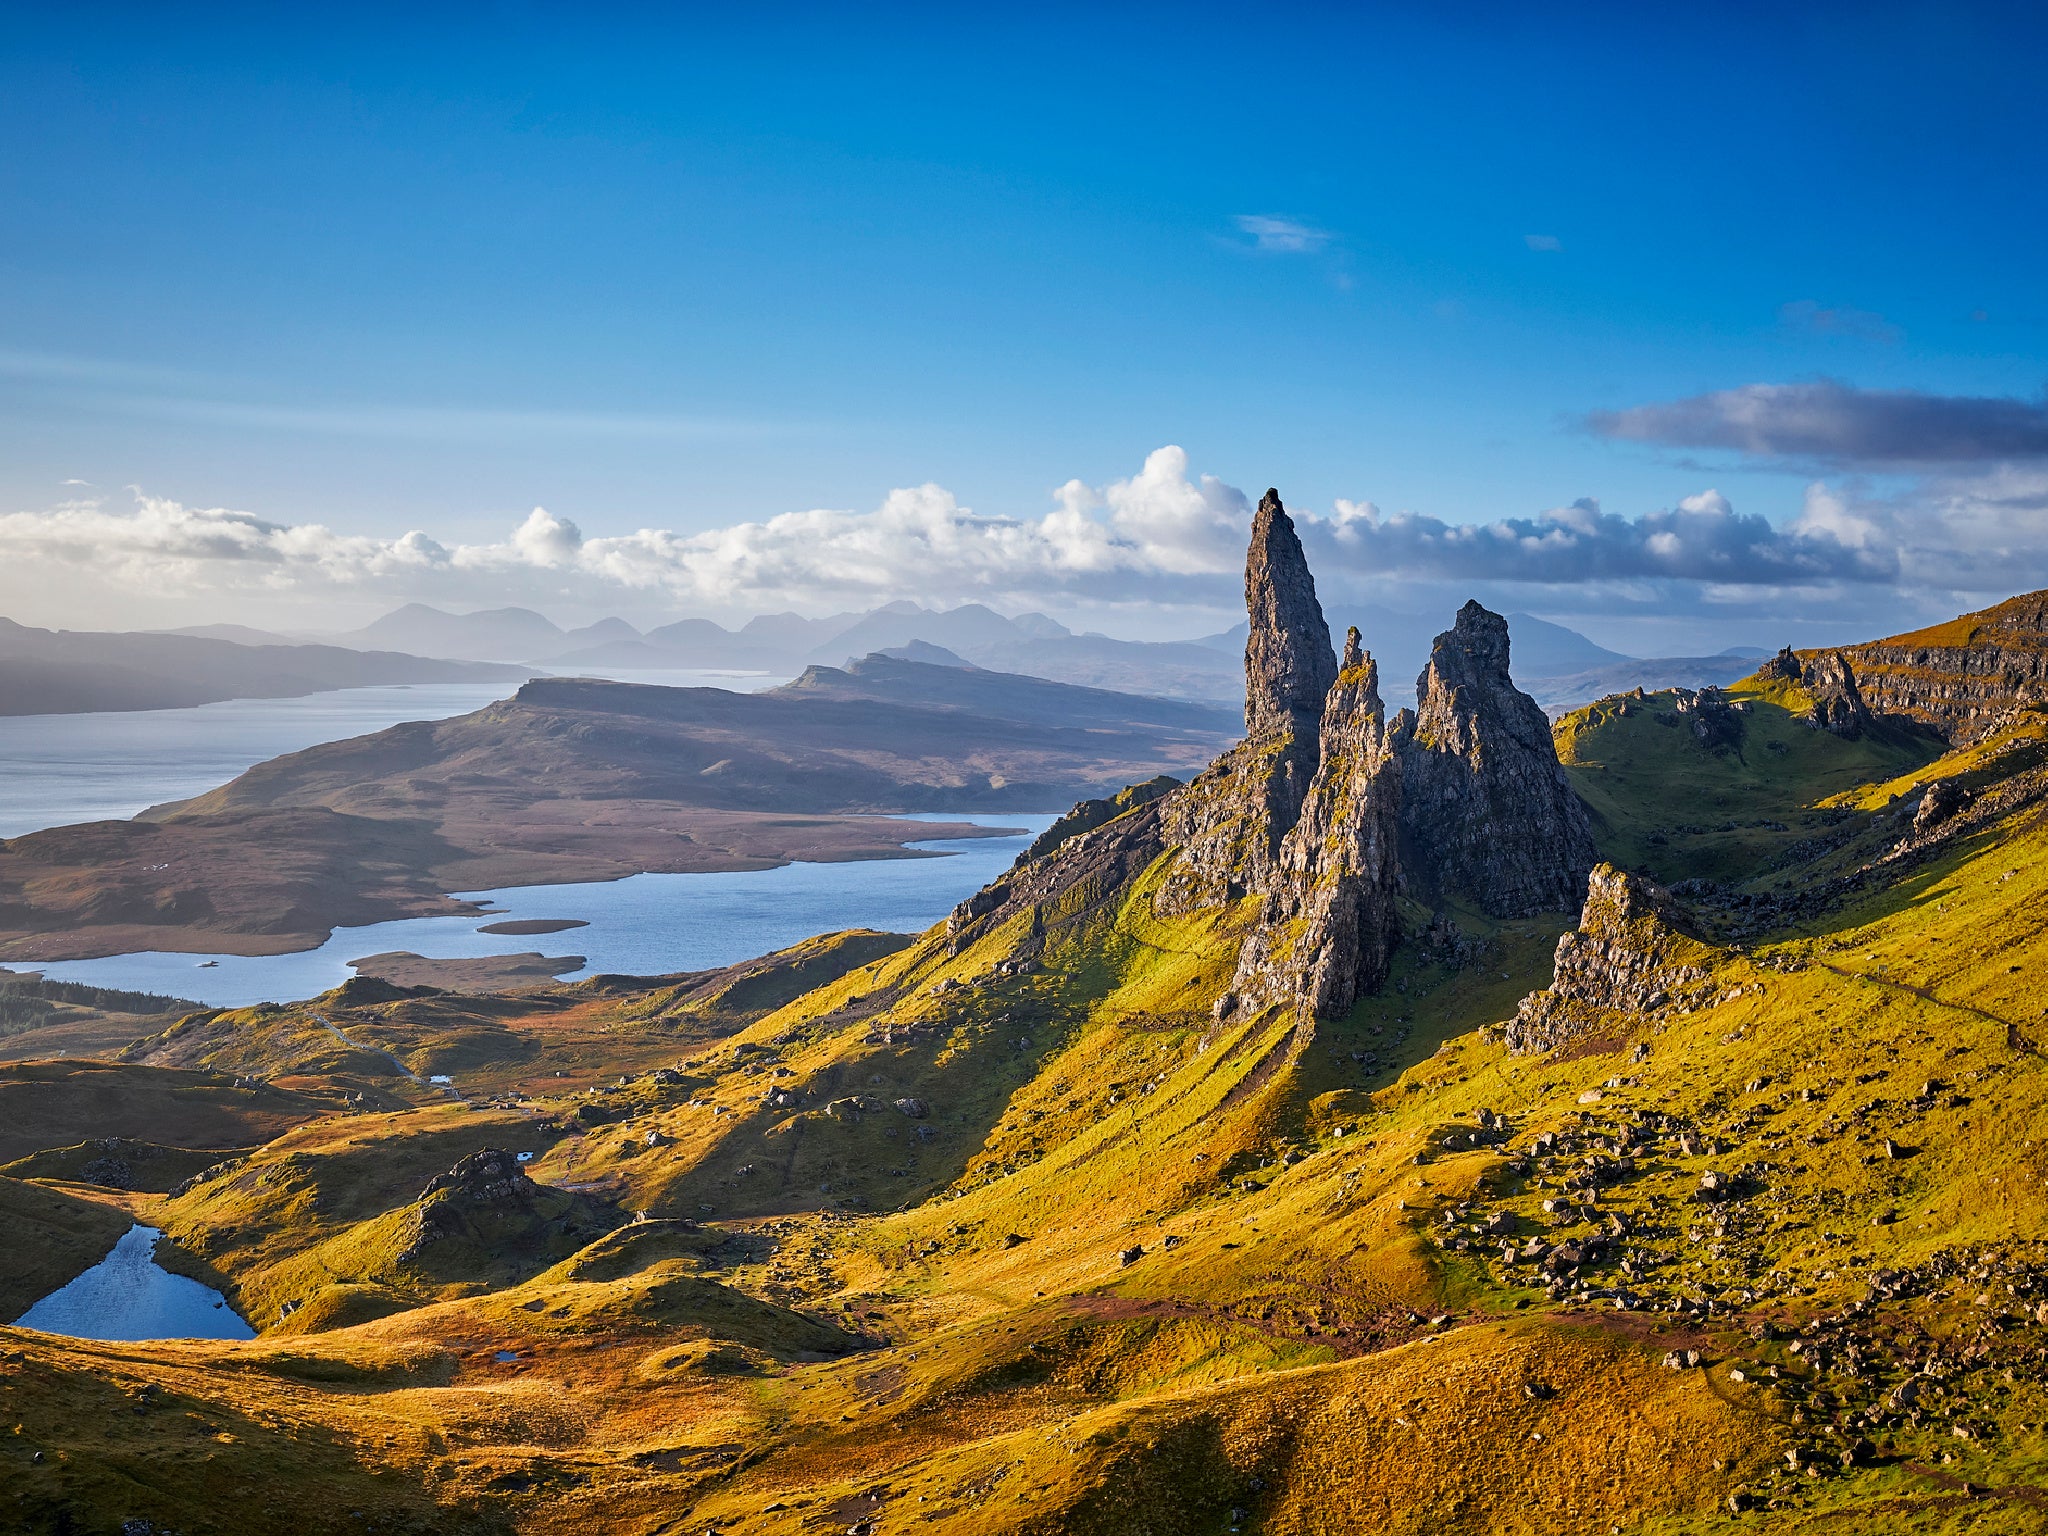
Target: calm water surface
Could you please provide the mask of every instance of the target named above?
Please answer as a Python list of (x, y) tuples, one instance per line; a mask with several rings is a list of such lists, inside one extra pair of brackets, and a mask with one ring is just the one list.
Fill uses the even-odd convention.
[(180, 1338), (252, 1339), (255, 1331), (227, 1305), (219, 1292), (192, 1279), (170, 1273), (157, 1264), (153, 1254), (161, 1232), (139, 1224), (128, 1231), (104, 1260), (81, 1273), (71, 1282), (41, 1299), (17, 1320), (15, 1326), (71, 1337), (116, 1341)]
[[(303, 1000), (340, 984), (351, 976), (350, 961), (394, 949), (447, 959), (529, 952), (586, 956), (588, 964), (567, 974), (653, 975), (732, 964), (823, 932), (856, 927), (915, 933), (943, 919), (956, 903), (1005, 871), (1029, 842), (1056, 818), (1045, 814), (927, 814), (916, 818), (1023, 829), (1020, 835), (911, 844), (945, 857), (795, 864), (764, 871), (687, 874), (644, 874), (611, 882), (519, 887), (457, 893), (495, 908), (486, 915), (411, 919), (337, 930), (319, 949), (268, 957), (145, 952), (34, 967), (50, 978), (162, 993), (224, 1008)], [(510, 919), (581, 919), (591, 926), (537, 936), (481, 934), (478, 927)]]

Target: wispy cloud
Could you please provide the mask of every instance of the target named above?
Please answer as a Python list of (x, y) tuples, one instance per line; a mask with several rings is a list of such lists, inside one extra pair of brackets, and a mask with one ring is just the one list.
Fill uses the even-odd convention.
[(327, 401), (290, 402), (258, 399), (245, 381), (196, 372), (109, 360), (0, 349), (0, 379), (34, 384), (39, 404), (84, 412), (297, 434), (374, 438), (484, 441), (537, 436), (596, 439), (727, 439), (817, 429), (817, 424), (697, 413), (615, 412), (412, 403)]
[(1531, 251), (1545, 253), (1561, 253), (1564, 248), (1561, 239), (1557, 236), (1549, 234), (1527, 234), (1523, 238), (1526, 245)]
[(1778, 311), (1781, 324), (1790, 328), (1893, 345), (1903, 337), (1903, 330), (1880, 314), (1848, 307), (1827, 307), (1810, 298), (1783, 304)]
[(1594, 433), (1611, 439), (1689, 448), (1728, 449), (1751, 455), (1882, 469), (2048, 459), (2048, 400), (2029, 401), (2007, 397), (1942, 396), (1907, 390), (1864, 390), (1831, 379), (1799, 384), (1757, 383), (1677, 400), (1588, 415), (1584, 424)]
[(1280, 254), (1312, 254), (1325, 248), (1334, 238), (1332, 233), (1295, 219), (1276, 215), (1243, 214), (1235, 217), (1234, 222), (1239, 231), (1250, 238), (1253, 248), (1259, 251)]

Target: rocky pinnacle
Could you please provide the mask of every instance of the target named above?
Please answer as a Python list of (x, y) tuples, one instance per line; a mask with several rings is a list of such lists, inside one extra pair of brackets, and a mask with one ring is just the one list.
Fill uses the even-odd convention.
[(1300, 540), (1276, 490), (1268, 489), (1257, 510), (1247, 558), (1245, 584), (1249, 631), (1246, 653), (1246, 731), (1249, 738), (1292, 733), (1314, 735), (1337, 671), (1329, 631)]
[(1418, 681), (1419, 707), (1411, 726), (1404, 719), (1398, 745), (1402, 769), (1404, 850), (1422, 895), (1470, 899), (1495, 917), (1520, 917), (1539, 911), (1579, 909), (1595, 854), (1586, 812), (1559, 765), (1548, 721), (1539, 707), (1510, 680), (1508, 621), (1473, 601), (1463, 605), (1451, 630), (1435, 638), (1429, 666)]

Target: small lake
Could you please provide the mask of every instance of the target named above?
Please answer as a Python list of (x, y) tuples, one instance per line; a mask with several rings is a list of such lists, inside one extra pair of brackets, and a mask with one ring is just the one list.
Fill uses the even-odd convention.
[[(31, 967), (52, 979), (167, 994), (222, 1008), (304, 1000), (349, 980), (351, 960), (400, 949), (439, 959), (533, 952), (587, 957), (587, 966), (568, 974), (656, 975), (732, 964), (825, 932), (858, 927), (916, 933), (945, 918), (955, 904), (1004, 872), (1053, 815), (923, 813), (917, 819), (1025, 829), (1016, 836), (939, 840), (908, 845), (943, 857), (792, 864), (764, 871), (639, 875), (618, 881), (505, 888), (456, 894), (492, 906), (486, 914), (412, 919), (341, 929), (317, 949), (263, 958), (150, 951)], [(590, 926), (544, 935), (483, 935), (479, 927), (517, 919), (579, 920)]]
[(14, 1325), (62, 1336), (113, 1341), (130, 1341), (173, 1338), (252, 1339), (255, 1331), (228, 1306), (219, 1292), (192, 1279), (170, 1273), (156, 1263), (154, 1253), (161, 1231), (137, 1224), (122, 1236), (106, 1258), (33, 1305)]
[[(231, 700), (185, 709), (0, 717), (0, 837), (11, 837), (48, 827), (101, 819), (126, 819), (153, 805), (196, 796), (273, 757), (415, 721), (444, 719), (468, 713), (513, 694), (517, 684), (498, 682), (397, 685), (336, 690), (289, 699)], [(787, 676), (730, 672), (615, 669), (604, 676), (668, 686), (713, 686), (746, 693), (787, 681)]]

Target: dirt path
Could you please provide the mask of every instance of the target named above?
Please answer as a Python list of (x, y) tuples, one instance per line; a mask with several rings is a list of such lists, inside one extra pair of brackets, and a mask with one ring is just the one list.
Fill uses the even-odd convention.
[(2007, 1047), (2014, 1052), (2037, 1056), (2041, 1054), (2039, 1048), (2023, 1034), (2017, 1023), (1971, 1005), (1942, 998), (1929, 989), (1884, 977), (1853, 971), (1822, 961), (1822, 968), (1846, 979), (1853, 979), (1909, 993), (1935, 1006), (1963, 1012), (2000, 1027), (2005, 1031)]

